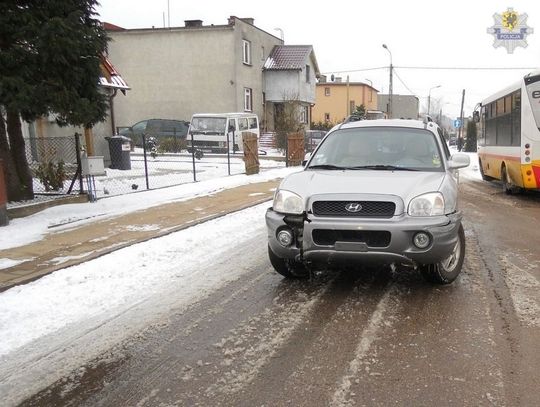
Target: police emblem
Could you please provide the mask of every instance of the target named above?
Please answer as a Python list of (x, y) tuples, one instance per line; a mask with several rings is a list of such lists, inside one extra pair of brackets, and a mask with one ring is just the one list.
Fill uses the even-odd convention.
[(495, 24), (487, 29), (487, 33), (494, 35), (494, 40), (493, 47), (497, 48), (502, 46), (506, 48), (508, 53), (512, 53), (516, 47), (527, 47), (526, 37), (534, 32), (533, 28), (527, 26), (527, 13), (519, 14), (511, 8), (509, 8), (501, 14), (495, 13), (493, 16)]

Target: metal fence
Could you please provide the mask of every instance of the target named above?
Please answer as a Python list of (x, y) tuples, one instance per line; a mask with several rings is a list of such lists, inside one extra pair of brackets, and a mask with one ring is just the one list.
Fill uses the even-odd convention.
[[(81, 173), (81, 137), (78, 133), (69, 137), (41, 138), (31, 138), (25, 140), (27, 160), (33, 176), (34, 194), (54, 196), (87, 192), (89, 184), (96, 199), (144, 190), (155, 189), (200, 181), (227, 176), (246, 173), (243, 152), (224, 154), (199, 153), (199, 151), (188, 151), (185, 138), (157, 139), (146, 136), (137, 147), (129, 137), (107, 137), (110, 159), (105, 162), (105, 174), (93, 176), (90, 184)], [(280, 164), (266, 162), (269, 168)], [(265, 164), (261, 164), (262, 169), (265, 170)]]
[(33, 177), (33, 183), (34, 193), (38, 194), (59, 195), (69, 194), (74, 192), (78, 193), (82, 192), (81, 180), (77, 171), (80, 161), (79, 135), (75, 135), (70, 137), (38, 138), (31, 138), (25, 139), (26, 158)]
[(152, 136), (144, 136), (136, 144), (128, 138), (115, 136), (108, 139), (110, 155), (110, 164), (106, 171), (106, 175), (94, 177), (97, 198), (123, 194), (143, 190), (154, 189), (199, 181), (231, 175), (242, 174), (246, 172), (242, 152), (226, 154), (213, 154), (205, 153), (201, 154), (197, 151), (188, 151), (185, 138), (174, 137), (166, 138), (156, 138)]

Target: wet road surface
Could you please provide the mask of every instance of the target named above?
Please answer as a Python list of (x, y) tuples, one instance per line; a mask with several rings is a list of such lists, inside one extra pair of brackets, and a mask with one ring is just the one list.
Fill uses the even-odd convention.
[(443, 287), (426, 284), (415, 271), (380, 269), (333, 271), (318, 275), (311, 281), (286, 281), (272, 271), (267, 259), (265, 229), (247, 245), (232, 252), (218, 264), (212, 265), (225, 273), (240, 266), (245, 271), (240, 277), (188, 307), (174, 307), (137, 335), (114, 346), (110, 350), (25, 400), (21, 405), (126, 406), (279, 406), (467, 405), (528, 406), (540, 405), (540, 268), (540, 195), (505, 196), (498, 185), (462, 180), (461, 199), (467, 243), (463, 273), (453, 285)]

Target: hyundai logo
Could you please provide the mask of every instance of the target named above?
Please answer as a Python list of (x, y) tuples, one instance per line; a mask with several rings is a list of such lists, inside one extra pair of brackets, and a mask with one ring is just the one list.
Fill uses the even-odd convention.
[(356, 213), (362, 210), (362, 205), (359, 203), (354, 202), (352, 203), (348, 203), (345, 207), (345, 209), (349, 212)]

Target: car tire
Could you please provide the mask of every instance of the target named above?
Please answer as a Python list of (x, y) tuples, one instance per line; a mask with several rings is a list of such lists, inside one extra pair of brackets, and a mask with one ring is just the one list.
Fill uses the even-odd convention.
[(437, 263), (424, 265), (419, 267), (421, 273), (425, 280), (432, 283), (444, 285), (452, 283), (457, 278), (461, 271), (465, 255), (465, 236), (463, 227), (461, 224), (458, 231), (458, 240), (451, 255), (447, 258)]
[(293, 260), (285, 259), (281, 258), (274, 253), (268, 244), (268, 253), (270, 261), (275, 271), (280, 274), (286, 278), (291, 279), (298, 279), (307, 278), (309, 275), (309, 270), (301, 263)]

